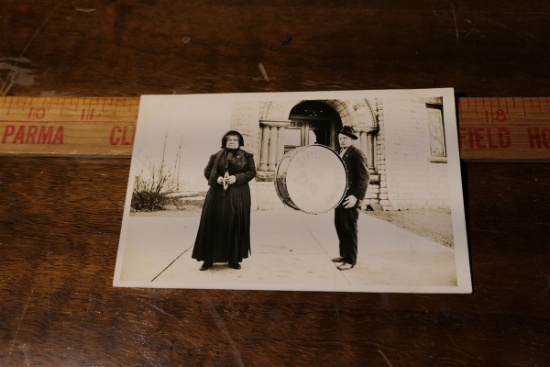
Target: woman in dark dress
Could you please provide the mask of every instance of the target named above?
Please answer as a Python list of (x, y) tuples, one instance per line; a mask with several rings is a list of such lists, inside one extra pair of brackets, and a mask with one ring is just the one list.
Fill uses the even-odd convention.
[(206, 195), (203, 207), (199, 226), (193, 250), (192, 257), (198, 261), (203, 261), (202, 271), (209, 269), (216, 262), (227, 262), (232, 269), (241, 269), (240, 262), (250, 254), (250, 227), (251, 197), (248, 183), (256, 176), (256, 169), (253, 155), (241, 149), (244, 144), (244, 139), (239, 132), (231, 130), (222, 137), (222, 149), (211, 156), (204, 172), (205, 177), (210, 187)]

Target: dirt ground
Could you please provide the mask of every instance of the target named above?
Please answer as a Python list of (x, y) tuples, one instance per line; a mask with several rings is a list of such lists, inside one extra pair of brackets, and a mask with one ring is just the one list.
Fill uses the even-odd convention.
[(377, 212), (373, 211), (363, 212), (366, 214), (387, 221), (399, 227), (424, 237), (429, 238), (436, 242), (452, 248), (454, 243), (453, 240), (453, 233), (451, 215), (451, 211), (444, 209), (419, 209), (417, 210), (391, 211), (383, 211)]

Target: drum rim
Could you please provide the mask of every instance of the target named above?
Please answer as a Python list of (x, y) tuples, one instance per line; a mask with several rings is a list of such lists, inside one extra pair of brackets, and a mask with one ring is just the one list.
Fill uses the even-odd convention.
[[(311, 145), (301, 146), (293, 149), (284, 154), (278, 162), (275, 172), (274, 182), (275, 190), (280, 200), (286, 205), (296, 210), (302, 211), (307, 214), (317, 215), (326, 213), (334, 209), (340, 205), (345, 198), (347, 191), (349, 187), (348, 172), (347, 166), (341, 156), (333, 149), (327, 146), (320, 144), (309, 144)], [(282, 196), (278, 189), (278, 182), (286, 177), (286, 172), (280, 176), (279, 172), (280, 164), (284, 159), (290, 155), (290, 153), (294, 154), (298, 151), (310, 147), (320, 147), (324, 148), (328, 150), (336, 156), (342, 164), (345, 174), (345, 188), (340, 199), (338, 200), (337, 204), (323, 211), (315, 212), (307, 211), (301, 208), (293, 202), (289, 194), (287, 199)], [(286, 182), (285, 184), (285, 188), (286, 190)], [(285, 191), (288, 193), (288, 190)]]

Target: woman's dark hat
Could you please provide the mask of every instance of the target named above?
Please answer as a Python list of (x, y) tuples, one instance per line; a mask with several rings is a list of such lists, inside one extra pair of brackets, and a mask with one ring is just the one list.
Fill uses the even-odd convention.
[(343, 126), (343, 127), (339, 132), (339, 134), (343, 134), (355, 140), (359, 138), (358, 137), (355, 133), (354, 129), (350, 126)]
[(226, 144), (228, 136), (238, 136), (239, 140), (239, 147), (245, 146), (244, 145), (244, 139), (242, 135), (238, 131), (234, 130), (231, 130), (224, 134), (221, 141), (222, 143), (221, 147), (224, 148), (226, 147)]

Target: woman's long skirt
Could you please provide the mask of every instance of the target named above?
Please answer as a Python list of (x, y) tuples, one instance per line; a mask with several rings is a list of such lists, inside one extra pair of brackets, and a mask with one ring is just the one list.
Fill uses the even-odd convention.
[(250, 252), (250, 223), (251, 201), (249, 185), (245, 184), (240, 186), (230, 185), (225, 191), (221, 185), (211, 186), (207, 193), (202, 210), (200, 223), (193, 250), (192, 257), (199, 261), (212, 262), (241, 262), (243, 258), (247, 258)]

